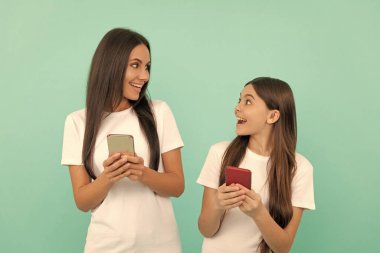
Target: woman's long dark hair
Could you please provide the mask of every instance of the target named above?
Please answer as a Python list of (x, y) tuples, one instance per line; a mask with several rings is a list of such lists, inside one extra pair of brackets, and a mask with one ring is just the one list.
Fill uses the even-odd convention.
[[(137, 46), (142, 44), (146, 46), (150, 53), (150, 45), (146, 38), (136, 32), (126, 29), (117, 28), (110, 31), (103, 37), (98, 46), (93, 57), (89, 73), (87, 85), (86, 110), (86, 120), (83, 144), (82, 158), (87, 172), (92, 179), (97, 179), (93, 169), (93, 157), (96, 138), (103, 119), (106, 115), (114, 110), (119, 105), (123, 98), (123, 82), (128, 63), (130, 52)], [(148, 141), (150, 152), (150, 162), (149, 167), (155, 170), (158, 170), (160, 152), (159, 147), (159, 142), (155, 119), (151, 107), (151, 102), (146, 92), (148, 81), (141, 90), (139, 99), (136, 101), (129, 100), (129, 101), (137, 115), (140, 126)]]
[[(272, 217), (280, 227), (285, 228), (288, 224), (293, 216), (293, 212), (291, 200), (291, 184), (296, 168), (295, 154), (297, 137), (296, 112), (294, 98), (291, 89), (287, 83), (277, 79), (266, 77), (261, 77), (252, 80), (245, 85), (252, 85), (255, 91), (261, 99), (263, 99), (266, 105), (269, 110), (278, 110), (280, 113), (280, 119), (273, 125), (272, 138), (272, 149), (268, 163), (268, 176), (267, 181), (269, 188), (269, 212)], [(249, 136), (237, 136), (230, 144), (226, 150), (223, 157), (219, 182), (221, 186), (225, 181), (225, 170), (226, 166), (239, 166), (245, 155), (249, 140)], [(273, 252), (262, 238), (259, 248), (261, 253)]]

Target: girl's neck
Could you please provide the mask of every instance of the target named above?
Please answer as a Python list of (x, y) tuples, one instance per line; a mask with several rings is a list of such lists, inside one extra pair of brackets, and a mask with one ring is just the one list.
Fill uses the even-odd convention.
[(262, 156), (270, 156), (272, 149), (271, 141), (270, 140), (269, 136), (261, 136), (251, 135), (249, 139), (248, 146), (249, 149), (255, 153)]

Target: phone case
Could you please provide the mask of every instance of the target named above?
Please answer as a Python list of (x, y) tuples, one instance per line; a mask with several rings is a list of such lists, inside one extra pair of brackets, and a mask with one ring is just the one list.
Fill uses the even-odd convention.
[(135, 155), (134, 144), (134, 140), (132, 135), (120, 134), (109, 134), (107, 137), (107, 141), (109, 153), (111, 155), (115, 153), (124, 153), (132, 155)]
[(226, 177), (226, 185), (229, 185), (233, 183), (238, 183), (249, 189), (251, 189), (251, 171), (247, 169), (240, 168), (231, 166), (227, 166), (225, 175)]

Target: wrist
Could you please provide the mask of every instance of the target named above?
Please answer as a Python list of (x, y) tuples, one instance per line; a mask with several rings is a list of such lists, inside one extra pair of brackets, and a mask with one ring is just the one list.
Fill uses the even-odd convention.
[(106, 188), (107, 189), (112, 188), (110, 187), (114, 184), (113, 183), (107, 176), (104, 172), (102, 173), (96, 178), (94, 182), (96, 182), (100, 185)]
[(269, 213), (264, 205), (261, 203), (259, 207), (253, 212), (251, 216), (253, 220), (254, 219), (257, 222), (261, 220), (264, 220), (265, 218)]
[(140, 181), (145, 185), (148, 185), (149, 184), (149, 180), (151, 173), (155, 172), (151, 169), (145, 166), (144, 166), (142, 170), (142, 173)]

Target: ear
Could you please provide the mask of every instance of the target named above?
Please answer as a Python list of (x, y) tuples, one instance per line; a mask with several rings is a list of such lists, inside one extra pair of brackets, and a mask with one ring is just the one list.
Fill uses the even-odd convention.
[(277, 122), (279, 120), (280, 116), (280, 111), (276, 110), (270, 110), (268, 113), (267, 119), (267, 123), (269, 124), (273, 124)]

